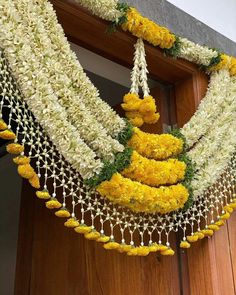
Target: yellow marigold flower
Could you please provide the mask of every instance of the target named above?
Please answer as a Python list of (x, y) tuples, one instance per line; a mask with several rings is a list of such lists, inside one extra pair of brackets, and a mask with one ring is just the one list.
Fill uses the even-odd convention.
[(111, 242), (106, 243), (102, 246), (106, 249), (109, 250), (113, 250), (114, 248), (114, 250), (119, 248), (120, 246), (120, 244), (116, 242), (111, 241)]
[(236, 203), (234, 202), (230, 203), (229, 205), (233, 210), (236, 209)]
[(137, 255), (140, 256), (147, 256), (150, 252), (150, 251), (148, 246), (139, 246), (141, 247), (137, 247)]
[[(130, 118), (129, 120), (132, 125), (137, 127), (141, 127), (142, 126), (144, 122), (142, 118), (140, 117), (136, 117), (134, 118)], [(128, 118), (127, 112), (126, 115)]]
[(18, 168), (18, 172), (21, 177), (28, 179), (32, 178), (35, 174), (35, 172), (33, 168), (32, 168), (30, 164), (26, 164), (22, 165), (19, 165)]
[(79, 224), (78, 220), (75, 219), (77, 218), (71, 217), (73, 218), (69, 218), (64, 224), (66, 227), (70, 228), (74, 228), (79, 226)]
[(168, 250), (170, 248), (168, 246), (160, 244), (158, 244), (157, 247), (157, 251), (161, 251), (160, 252)]
[(197, 232), (195, 232), (194, 235), (195, 236), (199, 237), (197, 238), (201, 240), (202, 239), (205, 237), (203, 233), (199, 231)]
[(123, 99), (124, 103), (121, 104), (122, 108), (127, 112), (136, 111), (138, 111), (140, 106), (142, 102), (142, 101), (137, 94), (131, 93), (129, 93), (125, 95)]
[(173, 45), (176, 39), (174, 35), (166, 28), (160, 26), (154, 22), (142, 16), (135, 8), (132, 8), (128, 11), (127, 16), (127, 22), (126, 22), (122, 25), (122, 29), (125, 31), (129, 31), (130, 32), (135, 36), (143, 39), (155, 46), (159, 46), (162, 48), (171, 48)]
[(127, 253), (128, 256), (137, 256), (138, 255), (138, 251), (137, 247), (132, 247)]
[(60, 208), (59, 210), (55, 212), (55, 215), (58, 217), (62, 218), (66, 218), (70, 217), (70, 212), (65, 208)]
[(89, 240), (96, 240), (100, 237), (100, 233), (94, 230), (90, 231), (92, 232), (86, 233), (84, 234), (85, 238)]
[(132, 246), (130, 245), (124, 244), (120, 244), (120, 247), (118, 248), (118, 252), (122, 253), (126, 252), (129, 252), (132, 248)]
[(12, 144), (8, 144), (6, 148), (7, 152), (13, 154), (19, 154), (23, 152), (24, 150), (24, 146), (20, 145), (22, 144), (14, 143), (10, 143)]
[(29, 184), (30, 182), (31, 186), (37, 189), (41, 188), (40, 187), (40, 181), (38, 176), (35, 172), (33, 177), (29, 179)]
[(105, 235), (100, 235), (100, 236), (97, 240), (97, 242), (107, 243), (110, 239), (111, 238)]
[(191, 247), (191, 244), (186, 241), (181, 241), (180, 246), (180, 248), (185, 248), (186, 249)]
[(140, 155), (134, 151), (131, 158), (131, 163), (128, 168), (124, 169), (121, 173), (123, 176), (140, 182), (152, 186), (157, 186), (167, 184), (174, 184), (184, 179), (185, 174), (186, 170), (186, 164), (176, 159), (170, 159), (166, 161), (157, 161), (152, 159), (148, 159)]
[(232, 76), (236, 75), (236, 58), (235, 57), (231, 57), (231, 63), (229, 69), (230, 75)]
[(144, 97), (141, 101), (140, 107), (139, 108), (139, 112), (144, 115), (147, 113), (152, 114), (156, 112), (156, 106), (155, 99), (151, 96), (146, 96), (148, 97)]
[(63, 205), (55, 198), (51, 198), (50, 200), (45, 203), (46, 207), (49, 209), (58, 209)]
[(225, 221), (223, 220), (217, 220), (219, 221), (215, 222), (215, 225), (219, 226), (219, 227), (224, 225), (225, 223)]
[(173, 256), (175, 253), (173, 249), (170, 248), (166, 250), (159, 252), (162, 254), (160, 255), (169, 256)]
[(104, 181), (97, 187), (97, 191), (104, 197), (117, 204), (127, 207), (136, 212), (158, 212), (164, 214), (178, 209), (183, 207), (188, 198), (189, 194), (187, 189), (181, 184), (174, 185), (165, 187), (166, 186), (162, 186), (158, 188), (151, 187), (131, 180), (127, 178), (124, 178), (120, 173), (115, 173), (109, 181)]
[(220, 216), (220, 217), (222, 220), (226, 220), (230, 217), (230, 213), (228, 212), (225, 213)]
[(192, 242), (190, 243), (198, 241), (198, 235), (190, 235), (192, 236), (187, 236), (187, 237), (188, 242)]
[(216, 225), (216, 224), (212, 224), (208, 226), (208, 229), (210, 229), (214, 231), (218, 231), (220, 229), (219, 226)]
[(144, 132), (137, 128), (133, 128), (133, 137), (129, 140), (128, 145), (134, 149), (140, 154), (145, 157), (160, 160), (168, 158), (172, 156), (175, 156), (182, 152), (183, 148), (183, 141), (169, 134), (162, 134), (160, 135), (156, 134), (152, 134)]
[(51, 197), (48, 191), (46, 190), (42, 190), (44, 191), (38, 191), (36, 192), (36, 196), (40, 199), (44, 199), (44, 200), (48, 199), (52, 198)]
[(0, 138), (7, 140), (12, 140), (16, 139), (16, 136), (14, 132), (10, 130), (3, 130), (5, 131), (0, 131)]
[(204, 234), (205, 238), (207, 236), (213, 236), (214, 232), (213, 230), (209, 229), (205, 229), (200, 231)]
[(13, 158), (13, 162), (18, 165), (22, 165), (29, 164), (30, 162), (30, 158), (29, 158), (25, 156), (20, 156)]
[(159, 249), (158, 245), (159, 246), (157, 243), (151, 243), (153, 244), (149, 245), (149, 251), (152, 252), (157, 252)]
[(2, 120), (4, 119), (0, 119), (0, 131), (5, 130), (8, 128), (7, 124)]
[(233, 212), (233, 208), (229, 205), (227, 205), (223, 207), (223, 210), (231, 214)]
[(80, 225), (74, 228), (75, 232), (83, 234), (88, 233), (92, 231), (92, 228), (90, 226), (82, 225), (84, 224)]
[(160, 114), (158, 113), (150, 113), (148, 114), (147, 112), (147, 114), (143, 116), (143, 121), (148, 124), (154, 124), (159, 120), (160, 116)]
[(217, 64), (209, 69), (209, 71), (217, 71), (223, 69), (229, 69), (231, 61), (231, 57), (225, 54), (221, 54), (221, 61)]

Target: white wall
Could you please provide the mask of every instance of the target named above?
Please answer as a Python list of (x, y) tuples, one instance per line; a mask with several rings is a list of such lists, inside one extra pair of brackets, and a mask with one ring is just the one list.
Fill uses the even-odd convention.
[(236, 0), (176, 0), (168, 0), (168, 1), (204, 23), (215, 30), (232, 40), (236, 42)]

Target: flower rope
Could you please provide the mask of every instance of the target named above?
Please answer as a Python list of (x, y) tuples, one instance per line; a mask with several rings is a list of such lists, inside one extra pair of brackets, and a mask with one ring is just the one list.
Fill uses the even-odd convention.
[[(6, 148), (8, 152), (15, 155), (13, 160), (17, 165), (18, 173), (37, 189), (36, 197), (46, 200), (46, 208), (56, 209), (55, 216), (66, 217), (65, 227), (74, 228), (76, 233), (84, 234), (85, 238), (104, 243), (104, 249), (112, 249), (132, 255), (146, 256), (151, 252), (159, 251), (163, 255), (173, 255), (169, 240), (171, 232), (179, 231), (182, 236), (180, 247), (188, 248), (199, 239), (210, 236), (222, 226), (236, 207), (235, 179), (236, 175), (235, 135), (232, 126), (236, 124), (234, 102), (236, 94), (236, 59), (177, 37), (166, 29), (143, 17), (134, 9), (115, 1), (103, 0), (103, 7), (100, 1), (80, 1), (87, 8), (129, 31), (136, 36), (164, 49), (165, 53), (182, 57), (200, 64), (211, 74), (211, 81), (206, 95), (192, 119), (179, 131), (161, 135), (147, 134), (125, 122), (105, 103), (99, 97), (98, 92), (86, 76), (75, 55), (71, 52), (51, 5), (45, 0), (37, 1), (15, 0), (10, 3), (0, 3), (0, 10), (3, 16), (0, 20), (0, 40), (10, 64), (11, 71), (1, 49), (0, 52), (0, 138), (9, 141)], [(147, 73), (143, 42), (139, 40), (141, 54), (137, 55), (141, 60), (135, 65), (142, 64), (139, 74), (143, 78), (132, 77), (141, 87)], [(102, 162), (97, 156), (106, 158), (99, 146), (103, 138), (107, 141), (107, 152), (114, 157), (114, 161)], [(97, 124), (94, 133), (88, 134), (83, 129), (91, 123)], [(82, 178), (95, 181), (96, 190), (88, 188)], [(119, 140), (124, 145), (128, 145), (136, 149), (125, 148), (111, 137)], [(85, 121), (83, 127), (78, 126), (78, 121), (82, 117)], [(178, 158), (161, 161), (155, 161), (150, 159), (163, 160), (172, 156)], [(196, 172), (188, 163), (195, 162)], [(80, 112), (74, 115), (72, 105)], [(186, 154), (186, 147), (193, 147)], [(191, 194), (190, 184), (193, 190), (193, 201)], [(12, 79), (11, 70), (17, 83)], [(146, 212), (145, 216), (137, 212)], [(193, 172), (195, 177), (191, 183)], [(139, 236), (139, 241), (133, 238)], [(58, 84), (53, 85), (54, 79)]]

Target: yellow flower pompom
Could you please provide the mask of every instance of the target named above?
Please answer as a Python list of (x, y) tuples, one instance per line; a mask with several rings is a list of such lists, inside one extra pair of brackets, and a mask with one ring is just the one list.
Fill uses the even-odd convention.
[(187, 236), (187, 238), (188, 242), (192, 243), (198, 241), (198, 236), (196, 235), (190, 235), (192, 236)]
[(59, 210), (55, 212), (55, 215), (58, 217), (62, 218), (66, 218), (70, 217), (70, 212), (65, 208), (60, 208)]
[(64, 224), (66, 227), (70, 228), (74, 228), (79, 226), (79, 222), (75, 219), (77, 218), (71, 217), (73, 218), (69, 218)]
[(156, 244), (158, 243), (151, 243), (153, 244), (149, 245), (149, 251), (152, 252), (157, 252), (159, 249), (158, 245)]
[(18, 168), (18, 172), (20, 176), (26, 179), (30, 179), (31, 178), (35, 175), (35, 171), (34, 170), (31, 166), (30, 164), (25, 164), (23, 165), (19, 165)]
[(230, 217), (230, 213), (228, 212), (225, 213), (220, 216), (220, 219), (225, 220), (226, 220)]
[(169, 249), (169, 247), (161, 244), (158, 244), (157, 247), (157, 251), (161, 251), (159, 252), (165, 251)]
[(127, 253), (128, 256), (137, 256), (138, 252), (138, 251), (137, 247), (132, 247)]
[(229, 205), (227, 205), (223, 207), (223, 210), (231, 214), (233, 212), (233, 208)]
[(48, 191), (46, 189), (42, 191), (38, 191), (37, 190), (36, 195), (39, 199), (44, 199), (44, 200), (52, 198), (51, 197)]
[(127, 252), (126, 253), (130, 251), (132, 248), (132, 246), (130, 245), (124, 244), (120, 244), (120, 247), (116, 250), (118, 250), (118, 252), (123, 253)]
[(12, 140), (16, 139), (16, 136), (14, 132), (10, 130), (3, 130), (5, 131), (0, 131), (0, 138), (7, 140)]
[(63, 205), (55, 198), (51, 198), (50, 200), (45, 203), (46, 207), (49, 209), (58, 209)]
[(25, 156), (20, 156), (13, 158), (13, 162), (18, 165), (22, 165), (29, 164), (30, 162), (30, 158), (29, 158)]
[(137, 94), (131, 93), (129, 93), (125, 95), (123, 99), (124, 103), (121, 104), (122, 108), (127, 112), (130, 112), (139, 110), (140, 105), (142, 101)]
[(233, 202), (228, 205), (229, 206), (234, 210), (236, 209), (236, 202)]
[(0, 119), (0, 131), (6, 130), (8, 128), (7, 124), (2, 120), (4, 119)]
[(212, 224), (208, 226), (208, 229), (215, 231), (218, 231), (220, 229), (219, 226), (216, 225), (216, 224)]
[(205, 237), (203, 233), (199, 231), (197, 232), (195, 232), (194, 235), (195, 236), (199, 237), (197, 238), (201, 240), (202, 239)]
[(144, 97), (144, 98), (141, 102), (139, 109), (139, 112), (144, 115), (147, 113), (151, 113), (151, 114), (156, 112), (156, 108), (155, 99), (151, 96), (147, 96), (149, 97)]
[(97, 242), (107, 243), (110, 239), (111, 238), (105, 235), (100, 235), (100, 236), (97, 240)]
[(89, 240), (96, 240), (100, 237), (100, 233), (95, 230), (91, 230), (93, 231), (84, 234), (85, 238)]
[(164, 251), (159, 252), (162, 254), (160, 255), (169, 256), (173, 256), (175, 253), (173, 249), (170, 248)]
[(137, 247), (137, 255), (140, 256), (147, 256), (150, 252), (150, 251), (148, 246), (139, 246), (141, 247)]
[(111, 241), (111, 242), (106, 243), (102, 246), (106, 249), (109, 250), (113, 250), (114, 248), (114, 250), (119, 248), (120, 246), (120, 244), (116, 242)]
[(225, 224), (224, 220), (217, 220), (219, 221), (215, 222), (215, 225), (219, 226), (219, 227), (224, 225)]
[(92, 231), (92, 228), (89, 226), (87, 226), (83, 224), (81, 225), (80, 225), (74, 228), (75, 232), (82, 234), (88, 233)]
[(191, 247), (191, 244), (186, 241), (181, 241), (180, 246), (180, 248), (182, 248), (186, 249)]
[(14, 143), (10, 143), (12, 144), (8, 144), (6, 148), (7, 152), (13, 154), (19, 154), (23, 152), (24, 150), (24, 146), (20, 145), (22, 144)]
[(209, 236), (213, 236), (214, 232), (213, 230), (209, 229), (205, 229), (200, 231), (204, 234), (205, 237)]
[(29, 184), (30, 182), (31, 186), (37, 189), (41, 188), (40, 187), (40, 181), (38, 176), (35, 172), (33, 177), (29, 179)]

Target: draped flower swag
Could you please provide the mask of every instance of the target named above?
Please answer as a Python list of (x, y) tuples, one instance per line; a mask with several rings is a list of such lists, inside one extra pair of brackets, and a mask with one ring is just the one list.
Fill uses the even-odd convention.
[[(15, 0), (13, 1), (0, 1), (0, 39), (2, 46), (0, 57), (0, 137), (11, 142), (7, 146), (7, 151), (17, 156), (12, 160), (18, 165), (18, 173), (29, 181), (31, 185), (37, 189), (36, 196), (46, 200), (46, 208), (57, 209), (55, 216), (68, 218), (64, 224), (89, 239), (104, 243), (104, 249), (114, 249), (128, 254), (145, 256), (152, 252), (160, 251), (161, 255), (173, 255), (174, 251), (170, 247), (169, 236), (172, 231), (182, 231), (181, 248), (190, 248), (190, 243), (210, 235), (222, 225), (236, 207), (235, 190), (235, 162), (236, 128), (231, 127), (236, 124), (236, 59), (209, 48), (198, 45), (184, 38), (178, 37), (165, 28), (144, 17), (135, 9), (114, 0), (75, 0), (96, 15), (110, 21), (113, 30), (118, 26), (138, 37), (135, 47), (134, 67), (131, 74), (132, 89), (124, 98), (123, 106), (129, 121), (120, 118), (99, 96), (99, 92), (87, 77), (75, 55), (71, 50), (50, 3), (45, 0)], [(145, 133), (133, 125), (140, 126), (144, 123), (155, 123), (159, 118), (153, 98), (149, 94), (144, 45), (142, 39), (163, 49), (165, 54), (183, 58), (200, 65), (211, 75), (207, 92), (193, 117), (179, 130), (174, 130), (170, 133), (158, 135)], [(144, 99), (139, 98), (139, 87), (143, 89)], [(115, 227), (119, 227), (120, 237), (114, 234)], [(139, 243), (133, 238), (138, 234)], [(95, 227), (95, 220), (100, 222)]]

